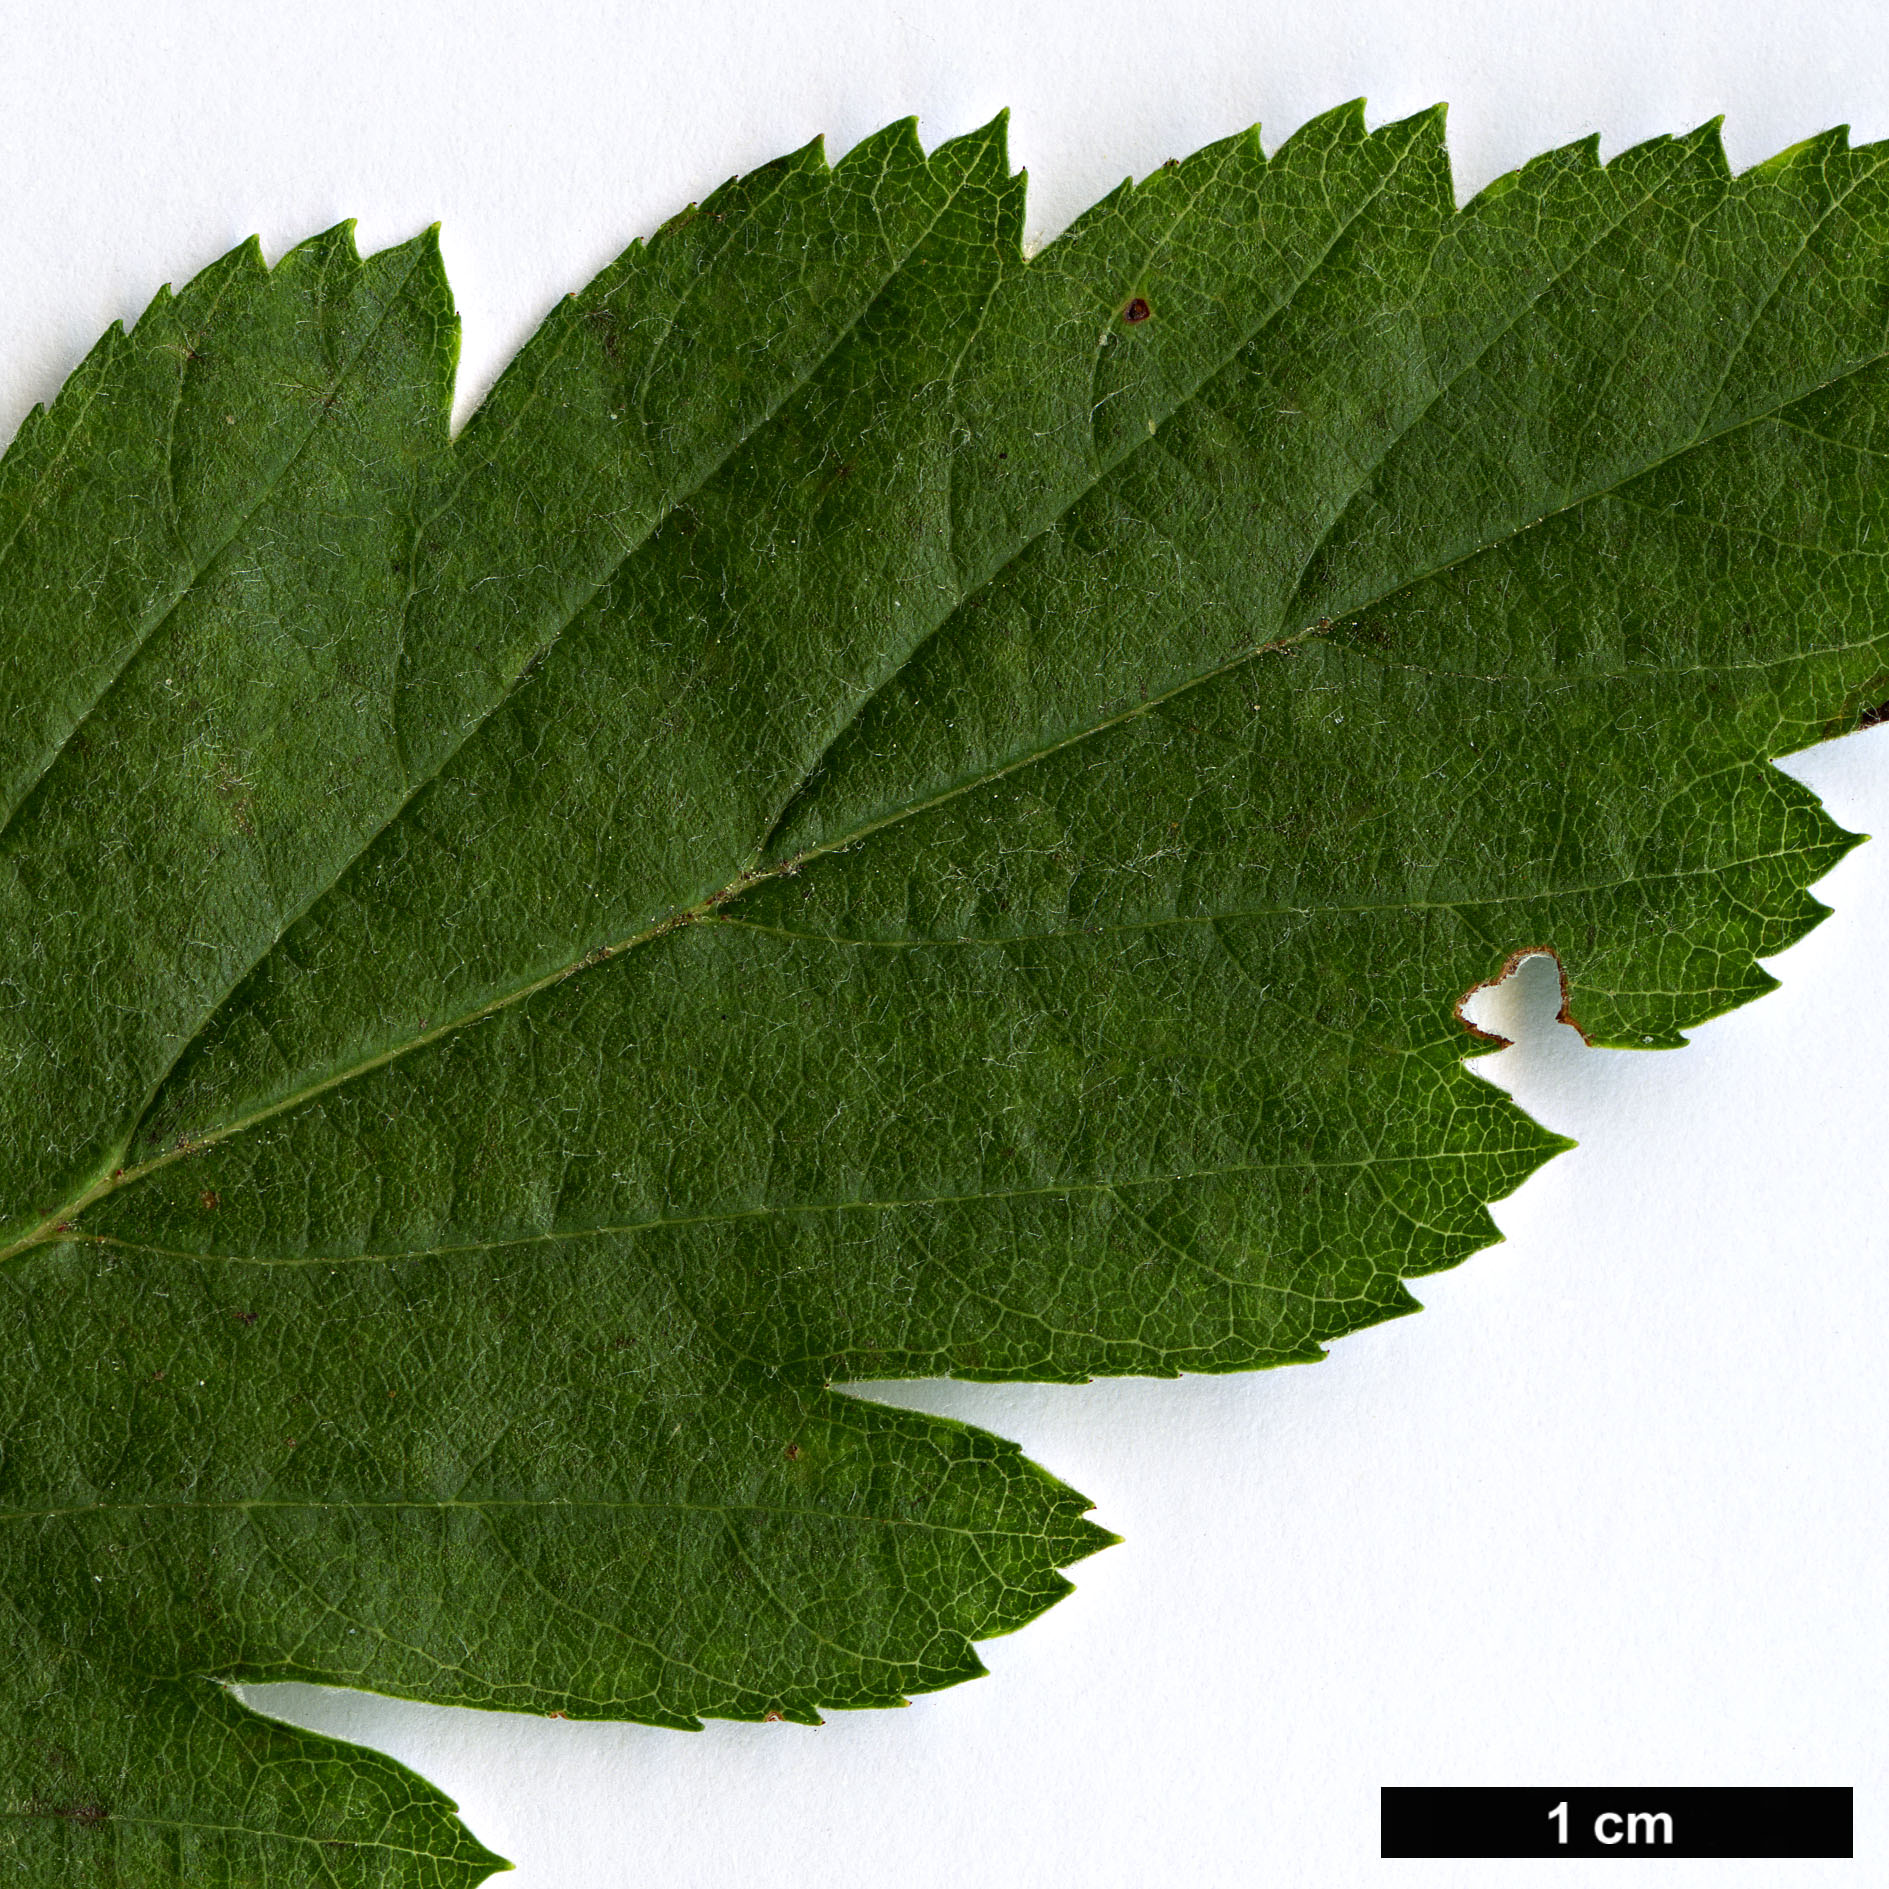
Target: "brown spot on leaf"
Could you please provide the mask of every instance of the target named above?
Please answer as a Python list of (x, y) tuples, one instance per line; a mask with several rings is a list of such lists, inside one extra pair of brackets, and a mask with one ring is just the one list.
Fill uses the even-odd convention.
[(799, 1446), (795, 1444), (789, 1444), (784, 1452), (788, 1461), (797, 1461), (801, 1453)]
[(92, 1802), (69, 1805), (55, 1805), (36, 1799), (28, 1802), (27, 1815), (55, 1817), (88, 1828), (97, 1826), (107, 1820), (109, 1814), (102, 1805)]
[(585, 319), (592, 328), (598, 332), (603, 350), (613, 365), (620, 363), (620, 343), (618, 333), (620, 318), (616, 310), (606, 305), (599, 305), (586, 312)]
[(1877, 670), (1848, 690), (1822, 725), (1822, 738), (1835, 738), (1856, 730), (1876, 726), (1889, 718), (1889, 671)]
[(1130, 325), (1140, 324), (1150, 318), (1151, 310), (1145, 298), (1137, 296), (1129, 302), (1123, 314), (1123, 320)]
[(204, 1211), (215, 1211), (220, 1205), (220, 1196), (216, 1191), (207, 1189), (199, 1193), (200, 1205)]
[(253, 1312), (237, 1310), (232, 1310), (231, 1315), (234, 1320), (246, 1326), (253, 1326), (257, 1321), (258, 1315)]

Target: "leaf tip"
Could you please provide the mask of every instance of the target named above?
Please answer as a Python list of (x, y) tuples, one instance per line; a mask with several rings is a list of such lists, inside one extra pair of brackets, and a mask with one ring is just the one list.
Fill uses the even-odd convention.
[(1314, 125), (1329, 126), (1334, 129), (1341, 129), (1359, 137), (1367, 137), (1369, 133), (1367, 118), (1367, 98), (1363, 95), (1358, 95), (1340, 103), (1309, 123), (1307, 129)]
[[(1433, 138), (1440, 143), (1446, 143), (1448, 104), (1444, 101), (1436, 101), (1401, 118), (1388, 120), (1371, 135), (1380, 137), (1401, 132), (1409, 136)], [(1339, 109), (1349, 110), (1355, 107), (1358, 124), (1364, 125), (1368, 101), (1362, 97)]]
[(1805, 162), (1852, 152), (1851, 128), (1847, 123), (1828, 128), (1781, 150), (1752, 166), (1746, 175), (1767, 180), (1783, 174)]
[(1010, 108), (1006, 106), (1001, 108), (981, 126), (975, 128), (968, 136), (992, 146), (1000, 168), (1005, 175), (1011, 175), (1008, 142), (1010, 122)]
[(1731, 170), (1722, 137), (1724, 118), (1722, 112), (1706, 120), (1678, 140), (1693, 155), (1699, 158), (1717, 175), (1730, 178)]
[(1340, 104), (1305, 121), (1284, 140), (1275, 155), (1275, 159), (1300, 147), (1318, 145), (1321, 140), (1362, 141), (1370, 136), (1365, 118), (1365, 99), (1361, 96)]
[(921, 164), (926, 160), (919, 132), (919, 121), (916, 115), (909, 115), (886, 125), (854, 147), (842, 161), (843, 165), (856, 159), (882, 159), (896, 153), (904, 162)]
[[(417, 260), (438, 274), (444, 288), (444, 260), (441, 245), (442, 224), (436, 220), (419, 231), (411, 240), (410, 247), (414, 250)], [(445, 291), (450, 304), (450, 288)]]

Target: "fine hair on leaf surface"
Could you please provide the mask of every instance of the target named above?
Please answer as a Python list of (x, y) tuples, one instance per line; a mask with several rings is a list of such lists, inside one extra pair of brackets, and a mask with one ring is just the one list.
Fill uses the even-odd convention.
[(1438, 110), (1371, 130), (1352, 104), (1266, 151), (1253, 130), (1121, 187), (1030, 260), (1001, 120), (926, 153), (906, 122), (828, 164), (818, 143), (722, 186), (558, 305), (456, 439), (448, 428), (458, 326), (433, 233), (362, 260), (345, 225), (266, 265), (252, 242), (109, 333), (0, 460), (0, 1298), (16, 1361), (0, 1390), (1, 1866), (22, 1882), (476, 1884), (499, 1865), (439, 1792), (390, 1759), (249, 1712), (231, 1686), (292, 1678), (457, 1704), (678, 1726), (892, 1704), (980, 1673), (974, 1642), (1027, 1624), (1109, 1537), (1077, 1494), (995, 1435), (835, 1391), (838, 1382), (1236, 1371), (1318, 1359), (1329, 1339), (1416, 1308), (1406, 1283), (1494, 1240), (1489, 1208), (1564, 1144), (1473, 1073), (1460, 1003), (1524, 950), (1555, 953), (1567, 1014), (1594, 1044), (1654, 1048), (1772, 986), (1761, 965), (1824, 915), (1808, 889), (1854, 842), (1773, 759), (1879, 717), (1889, 697), (1889, 157), (1829, 133), (1734, 177), (1712, 126), (1599, 161), (1593, 140), (1549, 152), (1457, 206)]

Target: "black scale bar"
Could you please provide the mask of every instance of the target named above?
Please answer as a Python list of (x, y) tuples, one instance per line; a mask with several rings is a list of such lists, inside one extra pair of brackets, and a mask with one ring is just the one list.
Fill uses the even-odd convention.
[(1849, 1788), (1635, 1788), (1384, 1788), (1381, 1793), (1381, 1856), (1387, 1858), (1568, 1857), (1847, 1858), (1853, 1855), (1853, 1790)]

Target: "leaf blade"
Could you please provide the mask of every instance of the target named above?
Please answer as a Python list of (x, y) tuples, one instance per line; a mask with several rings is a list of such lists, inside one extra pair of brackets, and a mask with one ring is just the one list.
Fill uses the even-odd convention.
[[(834, 1395), (836, 1376), (1051, 1377), (1238, 1369), (1317, 1358), (1331, 1337), (1416, 1307), (1404, 1283), (1495, 1238), (1487, 1208), (1562, 1144), (1463, 1068), (1460, 1000), (1529, 946), (1557, 951), (1572, 1012), (1597, 1040), (1650, 1046), (1769, 986), (1760, 963), (1821, 917), (1807, 886), (1852, 843), (1769, 759), (1860, 719), (1889, 687), (1882, 651), (1877, 418), (1887, 374), (1883, 155), (1826, 138), (1732, 179), (1711, 129), (1596, 163), (1591, 145), (1550, 154), (1457, 211), (1435, 114), (1367, 135), (1355, 110), (1320, 121), (1270, 159), (1239, 138), (1114, 196), (1028, 265), (998, 127), (924, 157), (898, 127), (829, 172), (811, 149), (729, 189), (553, 318), (461, 442), (416, 472), (390, 430), (387, 490), (411, 548), (378, 618), (395, 664), (374, 714), (394, 760), (344, 843), (299, 847), (292, 820), (265, 821), (291, 886), (197, 985), (137, 1096), (134, 1158), (59, 1208), (34, 1202), (5, 1280), (14, 1337), (38, 1368), (4, 1389), (6, 1589), (41, 1622), (76, 1618), (138, 1686), (192, 1673), (365, 1682), (417, 1696), (672, 1723), (885, 1703), (977, 1672), (973, 1640), (1032, 1618), (1105, 1537), (1071, 1493), (993, 1437)], [(904, 219), (852, 254), (860, 179)], [(150, 806), (184, 800), (174, 718)], [(692, 360), (728, 348), (698, 407)], [(134, 867), (169, 897), (167, 854)]]

